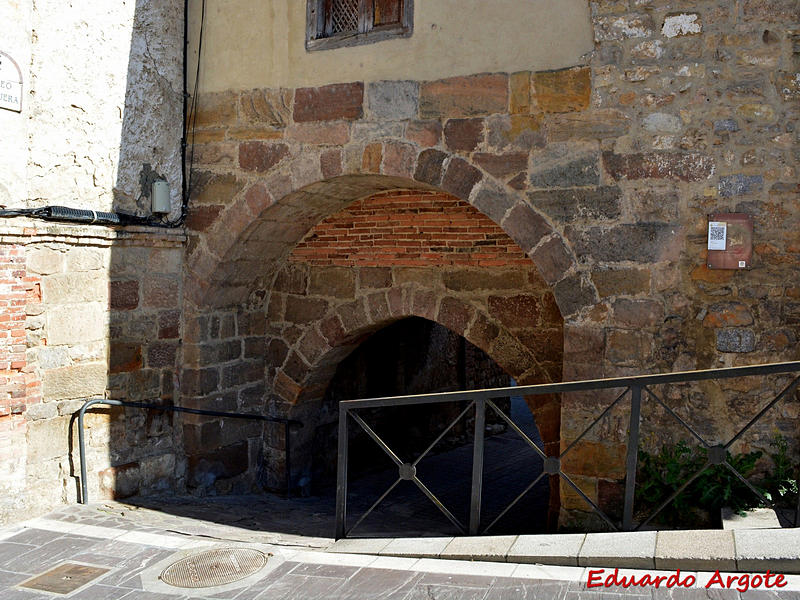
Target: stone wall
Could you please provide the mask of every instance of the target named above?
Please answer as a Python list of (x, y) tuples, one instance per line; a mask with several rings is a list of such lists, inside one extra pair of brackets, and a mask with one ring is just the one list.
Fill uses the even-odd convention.
[[(42, 513), (60, 502), (74, 502), (78, 499), (79, 477), (76, 412), (88, 398), (107, 397), (125, 400), (174, 403), (179, 355), (180, 323), (180, 273), (184, 239), (182, 233), (148, 229), (116, 231), (101, 227), (16, 221), (0, 230), (0, 249), (9, 266), (5, 273), (0, 334), (6, 363), (1, 364), (5, 386), (1, 421), (4, 480), (0, 516), (4, 521), (20, 514)], [(86, 426), (89, 492), (92, 498), (128, 496), (141, 491), (179, 487), (183, 465), (180, 437), (174, 437), (173, 416), (100, 408), (87, 415)]]
[[(430, 81), (343, 82), (316, 88), (275, 89), (232, 90), (201, 95), (194, 161), (199, 174), (192, 198), (186, 285), (187, 315), (214, 315), (226, 310), (267, 311), (268, 328), (283, 320), (290, 308), (278, 301), (296, 281), (283, 275), (293, 248), (310, 253), (321, 242), (303, 239), (311, 229), (355, 201), (385, 190), (444, 190), (488, 217), (524, 252), (551, 290), (564, 324), (562, 378), (567, 380), (759, 363), (798, 358), (798, 291), (797, 183), (798, 14), (793, 1), (751, 0), (735, 3), (644, 0), (591, 1), (596, 48), (573, 67), (556, 71), (489, 73)], [(572, 451), (564, 466), (588, 497), (609, 507), (619, 500), (627, 416), (613, 413)], [(684, 396), (667, 392), (677, 411), (724, 440), (719, 414), (734, 424), (754, 412), (765, 391), (751, 385), (714, 385)], [(711, 270), (706, 265), (707, 214), (714, 212), (749, 212), (756, 222), (753, 267), (742, 271)], [(614, 396), (570, 394), (561, 398), (560, 443), (564, 448)], [(326, 379), (312, 370), (309, 374), (266, 379), (266, 408), (277, 413), (291, 412), (290, 404)], [(781, 412), (735, 450), (764, 447), (770, 426), (792, 437), (799, 407), (793, 398)], [(584, 501), (565, 486), (562, 490), (562, 524), (586, 518)], [(207, 363), (206, 395), (223, 391), (218, 367)], [(265, 367), (287, 374), (286, 353), (275, 356), (267, 349)], [(290, 328), (277, 336), (287, 348), (298, 343), (300, 331)], [(657, 430), (668, 422), (657, 414), (646, 415), (644, 427)], [(393, 279), (382, 299), (390, 307), (391, 294), (402, 294)], [(336, 281), (357, 280), (355, 266)]]

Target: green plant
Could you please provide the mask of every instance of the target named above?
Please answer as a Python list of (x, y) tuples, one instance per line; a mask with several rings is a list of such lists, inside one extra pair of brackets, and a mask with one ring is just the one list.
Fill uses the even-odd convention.
[(793, 464), (788, 455), (788, 442), (785, 437), (780, 434), (776, 434), (769, 445), (777, 450), (770, 454), (773, 463), (774, 469), (766, 474), (763, 483), (765, 490), (764, 494), (769, 500), (779, 506), (792, 507), (796, 505), (798, 492), (798, 479), (800, 479), (800, 464)]
[[(655, 522), (671, 525), (692, 525), (709, 518), (701, 512), (713, 513), (726, 505), (738, 511), (758, 505), (758, 498), (726, 465), (713, 465), (708, 467), (656, 516)], [(704, 447), (693, 448), (682, 441), (675, 444), (663, 446), (657, 454), (651, 454), (643, 450), (639, 451), (635, 500), (638, 513), (643, 516), (649, 515), (654, 510), (707, 463), (707, 451)], [(753, 472), (762, 452), (757, 451), (733, 455), (727, 452), (727, 462), (746, 479)]]

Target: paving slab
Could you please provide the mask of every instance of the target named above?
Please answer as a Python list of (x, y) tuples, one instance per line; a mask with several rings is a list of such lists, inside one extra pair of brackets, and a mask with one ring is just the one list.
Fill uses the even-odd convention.
[(620, 567), (650, 569), (655, 567), (654, 557), (657, 533), (655, 531), (647, 532), (588, 533), (578, 556), (578, 565), (585, 566)]
[(392, 538), (355, 538), (353, 539), (340, 539), (327, 549), (328, 552), (339, 553), (370, 554), (379, 554), (392, 540)]
[(441, 552), (439, 556), (445, 559), (474, 560), (501, 562), (505, 562), (507, 553), (516, 540), (518, 536), (483, 536), (481, 537), (455, 537)]
[(800, 574), (800, 528), (793, 529), (767, 530), (734, 530), (737, 566), (739, 571), (752, 571), (763, 570), (765, 562), (773, 572), (779, 572)]
[(742, 515), (729, 508), (722, 508), (722, 525), (724, 530), (747, 529), (757, 529), (780, 528), (781, 524), (775, 511), (769, 508), (757, 508), (746, 511)]
[(454, 538), (452, 537), (433, 537), (429, 538), (400, 538), (392, 539), (390, 543), (379, 552), (380, 555), (421, 558), (426, 557), (438, 557), (445, 548)]
[(562, 534), (558, 535), (520, 535), (507, 553), (507, 562), (545, 564), (549, 565), (578, 566), (578, 557), (586, 536), (585, 534)]
[(705, 570), (736, 570), (736, 564), (733, 531), (715, 530), (682, 530), (680, 531), (661, 531), (657, 533), (655, 556), (655, 568), (660, 569)]

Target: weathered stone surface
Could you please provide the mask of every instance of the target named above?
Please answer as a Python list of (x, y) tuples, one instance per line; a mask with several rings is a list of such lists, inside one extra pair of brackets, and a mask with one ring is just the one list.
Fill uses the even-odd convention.
[(651, 15), (644, 15), (629, 14), (620, 16), (606, 16), (594, 18), (594, 34), (596, 42), (612, 41), (630, 38), (638, 38), (649, 37), (654, 34), (655, 26)]
[[(287, 137), (292, 140), (302, 143), (308, 144), (325, 145), (344, 145), (350, 140), (350, 128), (348, 122), (336, 122), (326, 123), (298, 123), (291, 126), (287, 129)], [(242, 153), (240, 148), (240, 163), (242, 159)]]
[(721, 352), (740, 353), (752, 352), (755, 348), (756, 338), (754, 330), (746, 328), (728, 328), (726, 329), (718, 329), (716, 332), (716, 349)]
[(325, 300), (294, 296), (288, 296), (285, 312), (285, 318), (288, 322), (301, 324), (311, 322), (319, 319), (324, 316), (328, 308), (328, 304)]
[(702, 33), (702, 22), (699, 13), (679, 13), (677, 14), (667, 15), (664, 20), (661, 31), (664, 36), (668, 38), (672, 38), (680, 36), (696, 35)]
[(535, 188), (565, 187), (595, 186), (600, 184), (599, 155), (584, 156), (556, 165), (549, 165), (543, 168), (534, 167), (531, 171), (530, 178), (530, 185)]
[(380, 120), (391, 120), (412, 119), (417, 116), (419, 99), (419, 83), (414, 81), (378, 81), (369, 84), (367, 90), (369, 116)]
[(735, 132), (739, 130), (738, 124), (736, 120), (728, 118), (714, 121), (714, 129), (715, 133)]
[(473, 161), (490, 174), (499, 178), (504, 178), (525, 170), (527, 166), (528, 155), (526, 153), (518, 152), (516, 153), (495, 154), (487, 153), (475, 153), (473, 156)]
[(675, 228), (667, 224), (655, 223), (642, 223), (638, 224), (623, 224), (606, 229), (598, 227), (593, 227), (584, 232), (573, 242), (579, 255), (590, 255), (596, 260), (614, 262), (618, 261), (655, 262), (662, 259), (662, 256), (668, 256), (674, 251), (672, 247), (677, 237)]
[(221, 205), (214, 205), (202, 206), (193, 207), (188, 213), (186, 221), (186, 227), (191, 230), (197, 232), (202, 232), (208, 230), (214, 223), (222, 210), (225, 207)]
[(592, 284), (584, 280), (581, 275), (576, 273), (561, 280), (554, 287), (553, 292), (557, 303), (562, 315), (566, 317), (577, 313), (583, 309), (594, 305), (597, 301), (597, 294)]
[(562, 458), (562, 468), (565, 473), (589, 476), (597, 476), (598, 472), (602, 472), (607, 478), (622, 478), (625, 474), (625, 459), (626, 449), (624, 445), (618, 444), (612, 444), (582, 440)]
[(446, 297), (441, 301), (436, 321), (451, 330), (462, 336), (474, 313), (474, 308), (462, 301), (455, 298)]
[(106, 388), (107, 376), (107, 366), (102, 363), (86, 363), (45, 371), (42, 375), (42, 394), (50, 400), (60, 400), (98, 396), (102, 396)]
[(748, 121), (764, 124), (773, 123), (776, 119), (776, 113), (773, 107), (767, 104), (755, 103), (746, 103), (737, 107), (737, 114), (742, 118)]
[(585, 140), (602, 139), (622, 136), (626, 134), (630, 126), (630, 118), (623, 112), (613, 109), (596, 109), (583, 112), (552, 115), (548, 117), (547, 130), (548, 140), (558, 142), (577, 140), (581, 139)]
[(703, 320), (703, 325), (707, 327), (734, 327), (752, 325), (754, 320), (752, 313), (747, 305), (737, 302), (720, 302), (710, 306), (706, 315)]
[(586, 110), (589, 106), (591, 95), (591, 70), (587, 67), (573, 67), (573, 68), (533, 73), (533, 83), (536, 103), (540, 110), (549, 113), (561, 113)]
[(192, 181), (191, 198), (191, 206), (199, 204), (206, 204), (217, 205), (226, 203), (240, 192), (244, 186), (244, 182), (239, 180), (233, 175), (218, 175), (207, 172), (200, 172), (193, 175)]
[(162, 275), (152, 275), (144, 278), (142, 286), (142, 306), (150, 308), (172, 308), (179, 305), (179, 297), (180, 283), (176, 276)]
[(430, 147), (438, 145), (442, 136), (442, 124), (437, 120), (431, 120), (429, 121), (412, 121), (407, 124), (405, 132), (406, 139), (423, 147)]
[(259, 173), (267, 173), (290, 153), (286, 144), (272, 144), (261, 142), (243, 142), (239, 148), (239, 165), (242, 169)]
[(443, 273), (442, 278), (446, 288), (456, 291), (519, 289), (524, 285), (523, 273), (517, 270), (511, 271), (487, 271), (483, 269), (460, 269)]
[(683, 124), (680, 117), (666, 113), (657, 112), (647, 115), (643, 120), (643, 124), (646, 130), (653, 133), (670, 134), (675, 134), (680, 133), (683, 129)]
[(242, 92), (239, 99), (239, 113), (242, 120), (252, 124), (265, 125), (276, 128), (283, 128), (289, 123), (291, 116), (291, 96), (289, 90), (265, 89), (255, 89)]
[(473, 188), (483, 177), (482, 173), (476, 168), (460, 158), (454, 158), (449, 163), (443, 179), (441, 185), (443, 189), (451, 193), (458, 198), (467, 201)]
[(522, 328), (531, 328), (537, 326), (540, 320), (540, 303), (538, 298), (528, 295), (516, 295), (511, 297), (501, 296), (490, 296), (488, 300), (489, 314), (500, 321), (508, 329)]
[(293, 117), (295, 122), (322, 121), (337, 120), (341, 119), (348, 120), (360, 119), (363, 115), (364, 86), (362, 82), (334, 84), (313, 88), (300, 88), (295, 91)]
[(514, 151), (527, 151), (537, 147), (545, 147), (546, 139), (541, 117), (537, 115), (521, 115), (497, 115), (487, 118), (488, 142), (497, 152)]
[(798, 8), (795, 0), (746, 0), (743, 5), (742, 11), (746, 20), (754, 20), (779, 23), (791, 22), (795, 23), (799, 20), (798, 15)]
[(361, 165), (362, 170), (369, 173), (380, 173), (383, 154), (383, 145), (380, 143), (373, 143), (367, 145), (364, 150)]
[(345, 267), (327, 267), (311, 269), (308, 291), (310, 295), (328, 296), (346, 298), (352, 298), (355, 292), (355, 275), (352, 269)]
[(573, 263), (572, 254), (565, 244), (561, 237), (556, 235), (539, 246), (531, 255), (541, 276), (549, 283), (554, 283), (560, 280)]
[(591, 277), (601, 297), (621, 295), (635, 295), (641, 293), (646, 293), (650, 291), (650, 272), (646, 269), (604, 269), (593, 271)]
[(320, 167), (322, 175), (325, 179), (335, 177), (342, 174), (343, 170), (342, 161), (342, 153), (340, 149), (331, 149), (323, 152), (320, 157)]
[(71, 305), (51, 307), (46, 314), (46, 328), (48, 345), (69, 345), (104, 339), (108, 330), (106, 308), (104, 304), (91, 302)]
[(626, 327), (641, 328), (651, 327), (659, 325), (663, 322), (665, 313), (663, 303), (652, 300), (617, 299), (612, 305), (613, 317), (615, 324)]
[(763, 176), (759, 175), (754, 175), (734, 174), (736, 175), (722, 176), (721, 175), (718, 186), (720, 196), (724, 197), (728, 197), (751, 194), (763, 190)]
[(143, 365), (143, 357), (141, 344), (129, 343), (112, 343), (110, 347), (109, 364), (109, 373), (117, 373), (134, 371), (140, 369)]
[(483, 139), (483, 125), (484, 123), (482, 119), (473, 118), (471, 119), (452, 119), (448, 120), (444, 127), (444, 137), (447, 148), (454, 151), (471, 152), (476, 149)]
[(447, 157), (446, 153), (433, 149), (429, 149), (421, 152), (418, 158), (414, 179), (421, 182), (436, 185), (440, 184), (442, 177), (442, 169), (444, 161)]
[(147, 352), (147, 366), (150, 368), (176, 368), (178, 346), (178, 342), (159, 342), (148, 345)]
[(606, 359), (613, 364), (623, 366), (639, 366), (644, 364), (651, 358), (653, 341), (652, 337), (644, 332), (636, 330), (625, 330), (615, 329), (608, 333), (605, 351)]
[(587, 220), (614, 219), (621, 215), (620, 199), (621, 195), (620, 189), (614, 186), (606, 186), (598, 188), (575, 189), (529, 192), (528, 197), (531, 204), (541, 210), (554, 220), (566, 223), (578, 220)]
[(656, 178), (666, 178), (690, 182), (708, 179), (715, 172), (715, 163), (712, 157), (705, 155), (693, 153), (657, 152), (622, 155), (611, 152), (603, 152), (604, 167), (615, 180), (622, 180)]
[(423, 83), (420, 90), (420, 118), (438, 118), (478, 116), (506, 112), (508, 105), (508, 77), (503, 74), (487, 74), (465, 77), (459, 77)]
[(198, 94), (196, 108), (193, 117), (193, 123), (199, 128), (217, 127), (234, 124), (237, 118), (237, 96), (232, 92), (218, 92), (214, 93)]
[(501, 225), (506, 232), (520, 247), (526, 253), (533, 249), (539, 242), (544, 237), (549, 234), (552, 230), (550, 226), (542, 216), (527, 206), (518, 203), (506, 216)]
[(46, 275), (59, 272), (63, 270), (65, 261), (65, 255), (61, 252), (48, 248), (36, 248), (29, 251), (26, 255), (26, 268), (31, 272)]
[(502, 222), (509, 209), (515, 205), (516, 201), (508, 192), (497, 187), (484, 184), (476, 195), (473, 204), (476, 208), (486, 215), (498, 224)]
[(531, 112), (531, 74), (528, 70), (511, 74), (509, 79), (510, 95), (510, 104), (509, 109), (512, 114), (526, 114)]
[(413, 145), (399, 142), (389, 141), (384, 144), (383, 171), (384, 174), (410, 178), (414, 172), (414, 163), (416, 156), (416, 152)]
[(86, 272), (56, 273), (42, 277), (41, 281), (42, 301), (51, 304), (60, 304), (97, 301), (105, 301), (109, 294), (109, 290), (105, 274), (98, 271)]

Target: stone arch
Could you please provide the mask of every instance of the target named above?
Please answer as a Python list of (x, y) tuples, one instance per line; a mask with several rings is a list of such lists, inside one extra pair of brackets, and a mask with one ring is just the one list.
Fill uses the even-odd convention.
[(495, 222), (530, 256), (543, 278), (552, 286), (562, 314), (567, 318), (595, 304), (598, 297), (593, 283), (579, 268), (574, 252), (544, 214), (532, 207), (521, 194), (493, 176), (469, 158), (435, 148), (422, 149), (406, 140), (396, 138), (363, 143), (363, 154), (351, 163), (339, 156), (339, 164), (333, 167), (325, 164), (330, 151), (312, 150), (290, 154), (285, 144), (253, 143), (254, 162), (264, 166), (263, 173), (207, 174), (195, 189), (195, 197), (213, 196), (223, 190), (235, 194), (227, 206), (215, 203), (202, 227), (188, 248), (185, 299), (195, 308), (243, 305), (253, 300), (252, 294), (265, 296), (274, 275), (291, 249), (313, 225), (353, 200), (384, 191), (398, 189), (443, 190), (472, 205)]

